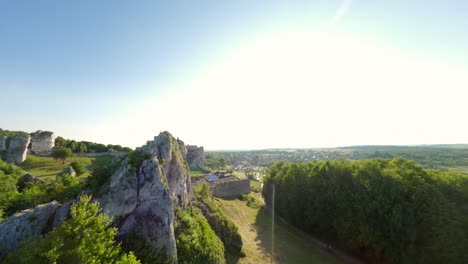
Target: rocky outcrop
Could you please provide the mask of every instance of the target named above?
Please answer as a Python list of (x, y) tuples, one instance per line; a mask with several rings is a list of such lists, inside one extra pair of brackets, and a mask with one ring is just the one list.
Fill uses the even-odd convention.
[(61, 176), (67, 174), (73, 177), (77, 176), (76, 175), (76, 173), (74, 169), (72, 168), (74, 167), (69, 166), (71, 167), (66, 167), (60, 174), (59, 172), (59, 176)]
[(198, 147), (198, 146), (187, 145), (186, 147), (187, 149), (186, 160), (189, 165), (191, 169), (204, 169), (205, 167), (205, 158), (204, 149), (202, 146)]
[(6, 144), (7, 140), (7, 137), (5, 136), (0, 136), (0, 152), (6, 150), (7, 146)]
[(20, 164), (26, 160), (27, 153), (27, 149), (30, 142), (30, 136), (28, 135), (16, 135), (15, 137), (11, 138), (5, 155), (5, 161), (11, 163)]
[(53, 133), (54, 132), (45, 131), (41, 131), (39, 130), (32, 134), (31, 145), (31, 152), (32, 154), (41, 155), (50, 155), (55, 144), (55, 137)]
[(20, 242), (27, 238), (38, 238), (40, 235), (50, 231), (52, 222), (54, 218), (55, 211), (59, 208), (60, 204), (54, 201), (46, 204), (40, 205), (33, 209), (28, 209), (14, 215), (2, 222), (0, 222), (0, 260), (4, 258), (7, 254), (16, 248)]
[(134, 164), (135, 160), (128, 158), (122, 162), (119, 168), (110, 179), (108, 185), (103, 187), (102, 193), (104, 194), (99, 201), (106, 212), (115, 219), (115, 226), (119, 228), (118, 237), (126, 247), (135, 251), (139, 257), (151, 262), (161, 257), (175, 263), (177, 256), (174, 229), (174, 210), (178, 207), (185, 208), (189, 205), (191, 184), (187, 166), (183, 157), (184, 150), (180, 147), (184, 143), (174, 138), (169, 132), (163, 132), (138, 150), (145, 159), (141, 164)]
[(61, 206), (61, 207), (56, 210), (54, 218), (52, 223), (52, 227), (54, 227), (54, 228), (58, 226), (70, 216), (70, 209), (71, 205), (72, 205), (78, 201), (79, 200), (72, 200), (68, 202), (67, 202)]
[(43, 183), (43, 181), (41, 180), (29, 173), (26, 173), (26, 174), (19, 178), (17, 184), (19, 192), (20, 191), (22, 191), (26, 186), (27, 188), (28, 183)]
[(188, 170), (188, 166), (184, 159), (183, 152), (184, 151), (180, 146), (185, 144), (180, 140), (176, 139), (168, 132), (166, 131), (161, 133), (151, 141), (139, 149), (140, 150), (145, 153), (149, 153), (152, 157), (156, 157), (163, 168), (169, 186), (171, 197), (176, 203), (184, 208), (186, 208), (189, 202), (188, 198), (191, 188), (191, 182)]

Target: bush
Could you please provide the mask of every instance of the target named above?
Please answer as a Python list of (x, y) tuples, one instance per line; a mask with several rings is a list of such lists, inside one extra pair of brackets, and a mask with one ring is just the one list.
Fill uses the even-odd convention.
[(17, 264), (28, 263), (127, 263), (140, 263), (132, 253), (124, 253), (120, 245), (116, 243), (115, 238), (117, 232), (116, 228), (110, 227), (111, 221), (105, 214), (101, 214), (101, 210), (98, 203), (90, 203), (91, 197), (87, 196), (82, 196), (77, 204), (71, 205), (70, 218), (54, 229), (43, 237), (37, 240), (27, 240), (20, 244), (20, 246), (5, 259), (4, 263), (13, 263)]
[(218, 264), (225, 263), (224, 252), (224, 245), (211, 228), (207, 221), (198, 209), (183, 211), (180, 209), (176, 211), (175, 232), (178, 257), (178, 263), (214, 263)]
[(60, 160), (64, 163), (67, 158), (69, 158), (73, 157), (73, 154), (70, 148), (60, 147), (54, 147), (52, 153), (52, 157), (55, 159)]
[(241, 255), (242, 244), (242, 240), (237, 227), (227, 216), (217, 202), (213, 197), (211, 193), (209, 184), (205, 183), (203, 184), (199, 184), (194, 188), (196, 196), (199, 202), (201, 202), (200, 208), (203, 214), (206, 218), (218, 237), (221, 239), (226, 249), (230, 252), (237, 255)]
[(74, 170), (75, 171), (77, 176), (79, 176), (85, 173), (86, 171), (86, 170), (82, 164), (76, 161), (73, 161), (70, 165)]

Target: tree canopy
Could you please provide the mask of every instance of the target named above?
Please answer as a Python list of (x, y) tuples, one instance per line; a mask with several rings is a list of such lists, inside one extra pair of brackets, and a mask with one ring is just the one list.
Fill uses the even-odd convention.
[(399, 158), (391, 160), (378, 159), (354, 161), (339, 160), (302, 163), (293, 163), (277, 162), (269, 168), (265, 179), (263, 194), (268, 206), (271, 206), (272, 188), (276, 188), (275, 211), (289, 222), (329, 243), (374, 263), (468, 263), (468, 256), (465, 247), (468, 243), (468, 178), (464, 175), (452, 172), (426, 171), (412, 161)]

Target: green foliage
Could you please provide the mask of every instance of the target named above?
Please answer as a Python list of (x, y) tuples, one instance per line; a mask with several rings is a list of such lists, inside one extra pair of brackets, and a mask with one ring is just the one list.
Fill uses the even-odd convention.
[(101, 189), (102, 187), (112, 175), (114, 173), (115, 169), (114, 167), (109, 164), (106, 165), (97, 167), (92, 171), (92, 175), (88, 177), (86, 185), (91, 190), (93, 194), (97, 195)]
[(205, 165), (210, 168), (220, 170), (218, 169), (223, 168), (227, 166), (228, 164), (228, 163), (227, 159), (223, 156), (219, 156), (219, 157), (213, 154), (208, 154), (207, 156), (206, 154)]
[[(210, 224), (218, 237), (220, 238), (228, 251), (235, 254), (239, 254), (241, 250), (240, 246), (242, 245), (241, 238), (239, 233), (238, 228), (227, 216), (222, 209), (218, 202), (212, 196), (209, 184), (203, 183), (204, 184), (199, 184), (194, 187), (195, 194), (198, 201), (202, 203), (201, 210), (205, 209), (204, 214)], [(205, 207), (208, 207), (207, 211)]]
[(140, 167), (144, 160), (148, 159), (152, 156), (151, 155), (150, 153), (144, 153), (140, 151), (136, 150), (131, 152), (128, 154), (128, 164), (130, 164), (131, 168), (135, 171)]
[(242, 194), (242, 200), (246, 202), (246, 205), (252, 208), (257, 209), (261, 207), (262, 207), (263, 203), (257, 198), (252, 194)]
[(55, 141), (55, 146), (70, 148), (73, 153), (95, 153), (110, 152), (114, 151), (119, 152), (130, 152), (133, 150), (127, 147), (123, 147), (120, 145), (110, 145), (112, 144), (107, 145), (86, 141), (78, 141), (65, 139), (62, 137), (57, 137)]
[(84, 183), (80, 182), (78, 179), (67, 174), (58, 176), (54, 180), (49, 181), (44, 184), (36, 183), (31, 183), (20, 192), (11, 192), (7, 200), (0, 209), (3, 209), (6, 215), (8, 216), (25, 209), (32, 208), (40, 204), (46, 203), (55, 200), (61, 203), (63, 203), (76, 198), (84, 189)]
[(83, 175), (86, 171), (86, 170), (82, 164), (76, 161), (73, 161), (70, 165), (74, 170), (75, 171), (77, 176), (79, 176)]
[(16, 196), (18, 192), (17, 193), (17, 188), (16, 184), (18, 180), (24, 173), (20, 168), (12, 164), (9, 164), (1, 160), (0, 161), (0, 209), (2, 212), (1, 216), (5, 213), (7, 215), (5, 211), (8, 206), (9, 206), (11, 198)]
[(90, 203), (91, 197), (87, 196), (81, 196), (80, 200), (76, 204), (72, 205), (70, 212), (70, 218), (62, 223), (59, 227), (54, 229), (43, 237), (37, 240), (27, 240), (20, 245), (17, 249), (8, 256), (4, 263), (95, 263), (140, 263), (135, 257), (132, 252), (126, 253), (122, 251), (120, 244), (116, 244), (115, 239), (117, 232), (117, 228), (109, 227), (112, 221), (105, 214), (101, 214), (101, 210), (98, 203)]
[(184, 211), (179, 209), (176, 213), (175, 232), (178, 257), (178, 263), (225, 263), (224, 254), (224, 245), (211, 228), (207, 221), (198, 209)]
[(264, 183), (263, 195), (268, 206), (271, 206), (273, 185), (276, 191), (275, 210), (278, 214), (294, 225), (319, 237), (324, 240), (345, 250), (360, 256), (373, 263), (468, 263), (468, 256), (463, 246), (468, 244), (466, 204), (468, 196), (466, 180), (461, 176), (445, 177), (442, 172), (427, 172), (414, 162), (400, 158), (391, 160), (376, 159), (372, 160), (350, 161), (340, 160), (303, 163), (276, 163), (269, 168)]
[(63, 162), (64, 163), (66, 159), (73, 157), (73, 154), (70, 148), (60, 147), (54, 147), (52, 152), (52, 156), (53, 158), (58, 160), (62, 160)]
[(19, 131), (14, 131), (4, 130), (0, 128), (0, 136), (4, 136), (9, 137), (9, 138), (14, 137), (18, 135), (28, 135), (28, 133), (27, 132)]

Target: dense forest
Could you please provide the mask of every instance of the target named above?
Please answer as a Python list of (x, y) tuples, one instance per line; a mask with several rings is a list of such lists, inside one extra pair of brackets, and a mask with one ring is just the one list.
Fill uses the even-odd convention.
[(293, 163), (277, 162), (269, 168), (264, 183), (263, 195), (268, 206), (272, 205), (272, 189), (275, 185), (275, 211), (287, 221), (299, 228), (335, 246), (372, 263), (468, 263), (468, 254), (466, 250), (468, 243), (468, 179), (466, 175), (448, 171), (426, 170), (412, 161), (400, 158), (390, 159), (377, 159), (350, 161), (342, 159), (330, 161), (314, 161), (306, 163)]

